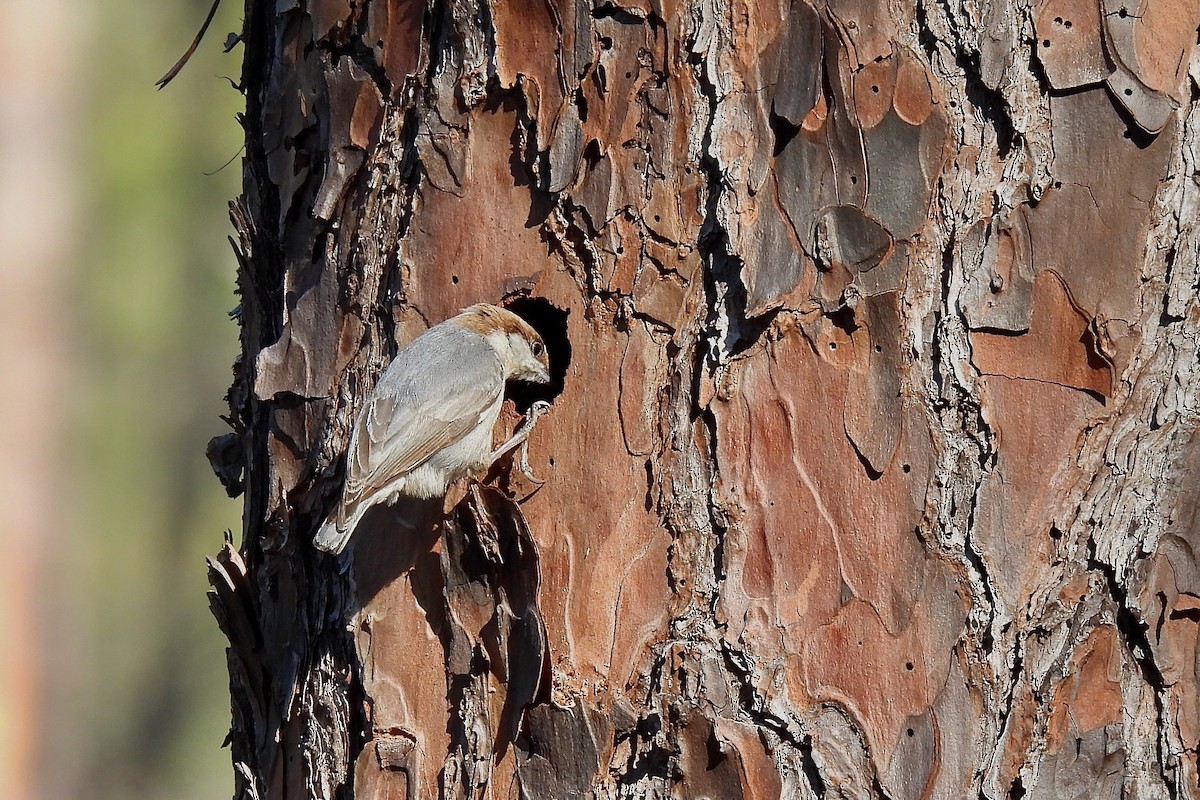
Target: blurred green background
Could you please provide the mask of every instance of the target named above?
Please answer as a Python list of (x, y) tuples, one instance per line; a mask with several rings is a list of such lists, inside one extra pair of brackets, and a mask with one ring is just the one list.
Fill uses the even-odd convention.
[[(0, 323), (7, 361), (2, 368), (8, 413), (5, 461), (29, 464), (29, 488), (6, 494), (4, 542), (9, 551), (3, 634), (30, 666), (13, 659), (0, 694), (0, 730), (6, 743), (0, 794), (13, 800), (72, 798), (229, 798), (232, 784), (228, 752), (220, 747), (230, 721), (223, 640), (207, 609), (204, 555), (217, 552), (227, 528), (240, 540), (240, 500), (228, 500), (203, 456), (207, 439), (228, 430), (220, 420), (238, 333), (227, 313), (236, 303), (227, 203), (240, 192), (241, 171), (238, 81), (243, 50), (222, 51), (228, 33), (241, 30), (242, 2), (226, 0), (189, 64), (162, 92), (154, 84), (191, 42), (210, 7), (209, 0), (94, 0), (87, 2), (4, 0), (5, 45), (4, 120), (49, 119), (40, 128), (0, 125), (9, 182), (2, 213), (29, 246), (5, 245), (2, 287), (13, 307)], [(32, 189), (40, 180), (53, 187), (42, 202)], [(27, 174), (24, 189), (12, 172)]]

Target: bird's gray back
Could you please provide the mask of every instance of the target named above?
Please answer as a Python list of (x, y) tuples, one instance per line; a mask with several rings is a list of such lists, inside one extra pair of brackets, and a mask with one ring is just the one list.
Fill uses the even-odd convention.
[(504, 388), (503, 372), (495, 351), (482, 336), (445, 322), (428, 330), (403, 349), (388, 367), (362, 411), (351, 439), (343, 497), (342, 520), (350, 509), (418, 467), (443, 448), (459, 441), (482, 423), (485, 414), (498, 407)]
[(386, 370), (375, 390), (376, 395), (390, 394), (402, 402), (423, 405), (431, 401), (440, 402), (457, 394), (467, 394), (481, 386), (491, 386), (502, 379), (500, 364), (492, 348), (483, 337), (447, 321), (434, 326), (415, 339), (398, 353), (396, 358)]

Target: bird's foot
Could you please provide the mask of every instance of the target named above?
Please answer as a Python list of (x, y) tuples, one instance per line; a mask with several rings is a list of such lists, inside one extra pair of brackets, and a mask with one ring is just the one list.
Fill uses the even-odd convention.
[(516, 464), (518, 470), (531, 482), (540, 486), (546, 481), (537, 478), (533, 475), (528, 462), (528, 453), (527, 449), (528, 439), (536, 422), (550, 407), (550, 403), (540, 399), (532, 405), (510, 438), (494, 450), (489, 457), (489, 474), (493, 472), (497, 463), (512, 455), (514, 451), (520, 448), (520, 454)]

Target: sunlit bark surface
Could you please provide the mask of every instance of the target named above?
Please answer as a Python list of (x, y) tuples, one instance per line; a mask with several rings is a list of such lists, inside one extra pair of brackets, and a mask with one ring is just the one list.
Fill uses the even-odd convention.
[[(1169, 0), (1005, 2), (726, 0), (594, 2), (250, 0), (245, 29), (245, 193), (235, 206), (244, 351), (230, 396), (234, 431), (209, 448), (215, 468), (247, 500), (242, 541), (213, 560), (214, 608), (229, 638), (237, 797), (601, 797), (1167, 798), (1197, 796), (1197, 625), (1200, 621), (1196, 462), (1200, 116), (1197, 5)], [(447, 513), (402, 507), (368, 516), (344, 565), (312, 549), (309, 539), (336, 498), (351, 420), (400, 343), (475, 301), (506, 302), (544, 332), (558, 381), (528, 450), (535, 481), (506, 473)], [(418, 535), (396, 536), (395, 514), (423, 515)], [(531, 397), (518, 395), (503, 420), (510, 428)]]

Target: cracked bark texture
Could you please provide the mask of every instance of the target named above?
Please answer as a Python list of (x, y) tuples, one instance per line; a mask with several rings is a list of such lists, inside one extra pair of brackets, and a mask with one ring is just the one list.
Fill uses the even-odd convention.
[[(245, 492), (243, 536), (210, 561), (213, 610), (229, 639), (236, 798), (958, 798), (1174, 798), (1197, 797), (1200, 449), (1197, 445), (1200, 209), (1200, 6), (1178, 0), (825, 0), (247, 0), (245, 22), (245, 192), (234, 205), (243, 351), (229, 396), (231, 432), (212, 441), (208, 455), (231, 493)], [(529, 457), (540, 488), (511, 473), (449, 510), (405, 506), (368, 515), (346, 565), (313, 550), (309, 540), (336, 497), (352, 418), (399, 345), (475, 301), (506, 302), (546, 332), (558, 380), (553, 407), (532, 435)], [(415, 519), (416, 533), (396, 535), (396, 513)]]

